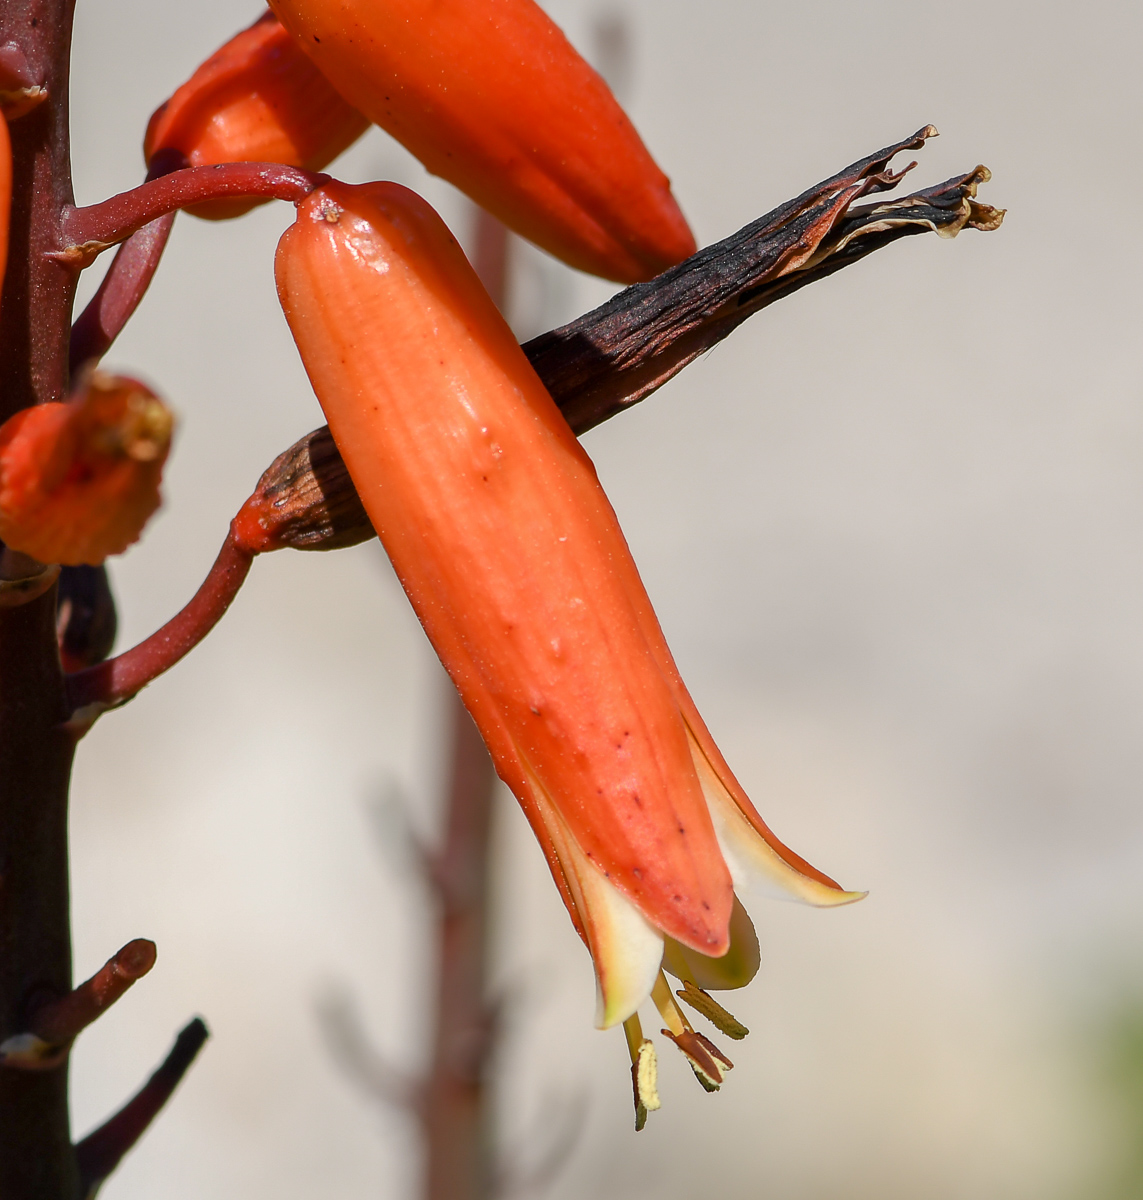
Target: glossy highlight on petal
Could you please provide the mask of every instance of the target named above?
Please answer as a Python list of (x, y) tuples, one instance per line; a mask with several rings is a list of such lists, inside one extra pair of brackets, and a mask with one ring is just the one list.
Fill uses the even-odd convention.
[(450, 181), (514, 230), (574, 267), (623, 282), (645, 281), (695, 252), (695, 241), (662, 173), (602, 78), (577, 53), (560, 30), (532, 0), (273, 0), (272, 10), (348, 101), (408, 148), (432, 172)]
[[(273, 162), (320, 171), (365, 132), (371, 122), (346, 101), (269, 12), (207, 59), (150, 118), (144, 142), (144, 157), (149, 167), (160, 152), (178, 155), (190, 167), (236, 162)], [(211, 201), (188, 210), (200, 218), (223, 219), (240, 215), (261, 202), (243, 199)]]
[(76, 395), (67, 403), (48, 403), (20, 411), (0, 427), (0, 538), (7, 546), (46, 563), (97, 565), (137, 541), (147, 520), (159, 506), (162, 469), (169, 450), (173, 424), (171, 413), (151, 391), (135, 380), (94, 372), (83, 381)]

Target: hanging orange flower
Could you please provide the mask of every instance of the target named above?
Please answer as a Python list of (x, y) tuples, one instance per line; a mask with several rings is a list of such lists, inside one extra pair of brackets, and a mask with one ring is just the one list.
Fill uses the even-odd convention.
[(0, 427), (0, 542), (45, 563), (97, 565), (110, 555), (120, 553), (138, 539), (147, 520), (159, 506), (162, 468), (169, 450), (174, 418), (153, 392), (135, 380), (96, 372), (88, 376), (75, 396), (66, 403), (52, 402), (19, 411)]
[(271, 0), (275, 14), (347, 100), (407, 147), (431, 172), (449, 180), (511, 228), (576, 268), (626, 283), (648, 279), (694, 253), (695, 241), (670, 191), (669, 183), (601, 77), (586, 63), (534, 0)]
[[(347, 103), (269, 12), (206, 60), (150, 118), (144, 142), (144, 157), (149, 167), (159, 152), (177, 153), (187, 165), (196, 166), (235, 162), (274, 162), (320, 171), (367, 130), (370, 121)], [(217, 219), (239, 216), (260, 202), (251, 200), (224, 200), (194, 206), (190, 211), (201, 217)]]
[[(680, 679), (615, 517), (588, 459), (444, 224), (422, 199), (395, 184), (328, 185), (308, 196), (279, 245), (276, 268), (280, 299), (310, 378), (357, 490), (426, 631), (541, 842), (572, 919), (591, 950), (599, 983), (599, 1026), (628, 1022), (653, 992), (673, 1038), (712, 1087), (729, 1066), (686, 1022), (661, 978), (662, 964), (695, 989), (742, 986), (758, 966), (750, 921), (735, 901), (734, 886), (761, 873), (794, 897), (823, 906), (857, 900), (778, 841), (754, 809), (716, 748)], [(628, 1025), (637, 1069), (644, 1038)]]

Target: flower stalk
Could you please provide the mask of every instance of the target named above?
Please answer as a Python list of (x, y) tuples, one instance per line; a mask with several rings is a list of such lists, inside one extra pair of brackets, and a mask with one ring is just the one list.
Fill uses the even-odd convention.
[(52, 248), (51, 259), (74, 272), (89, 265), (101, 252), (129, 238), (134, 233), (167, 214), (207, 202), (244, 199), (278, 199), (298, 204), (327, 177), (282, 163), (244, 162), (184, 168), (171, 172), (101, 202), (80, 208), (68, 206), (62, 214), (60, 245)]

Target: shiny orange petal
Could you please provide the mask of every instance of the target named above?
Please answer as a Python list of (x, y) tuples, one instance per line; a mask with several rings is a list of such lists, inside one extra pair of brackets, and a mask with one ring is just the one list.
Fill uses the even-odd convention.
[(640, 624), (639, 609), (646, 599), (621, 531), (589, 461), (443, 223), (421, 199), (398, 185), (328, 185), (307, 198), (279, 246), (277, 276), (283, 308), (350, 474), (418, 615), (487, 740), (500, 772), (537, 823), (537, 802), (527, 777), (536, 778), (585, 856), (656, 927), (708, 955), (724, 952), (733, 895), (677, 706)]
[(513, 229), (577, 268), (624, 282), (648, 279), (695, 252), (694, 239), (661, 171), (603, 80), (579, 55), (534, 0), (275, 0), (271, 7), (309, 55), (350, 102), (407, 147), (432, 172), (452, 182)]

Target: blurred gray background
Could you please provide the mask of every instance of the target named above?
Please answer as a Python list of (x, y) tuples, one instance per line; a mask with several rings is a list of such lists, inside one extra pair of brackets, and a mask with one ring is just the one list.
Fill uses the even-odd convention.
[[(586, 436), (682, 669), (727, 758), (781, 837), (869, 900), (835, 913), (772, 903), (754, 911), (764, 953), (760, 978), (731, 1005), (754, 1031), (720, 1095), (702, 1094), (683, 1063), (661, 1049), (663, 1110), (635, 1137), (623, 1035), (592, 1030), (592, 971), (510, 796), (498, 812), (496, 980), (510, 1007), (498, 1071), (501, 1144), (523, 1170), (579, 1111), (579, 1143), (549, 1195), (789, 1200), (1039, 1200), (1143, 1196), (1143, 803), (1143, 351), (1140, 346), (1140, 6), (1124, 3), (925, 9), (899, 1), (782, 5), (730, 0), (554, 0), (547, 7), (585, 54), (620, 74), (616, 84), (704, 244), (716, 240), (837, 169), (931, 121), (942, 131), (911, 178), (920, 187), (986, 162), (996, 174), (982, 198), (1011, 210), (999, 233), (912, 239), (770, 308), (646, 403)], [(403, 1116), (367, 1104), (328, 1054), (317, 1011), (346, 995), (391, 1061), (413, 1070), (424, 1059), (431, 905), (401, 840), (399, 810), (426, 836), (434, 835), (442, 770), (443, 676), (376, 543), (324, 556), (282, 553), (263, 559), (215, 636), (127, 708), (103, 719), (79, 750), (73, 812), (76, 973), (86, 976), (131, 937), (157, 940), (159, 966), (80, 1042), (74, 1056), (76, 1133), (98, 1123), (143, 1080), (191, 1014), (202, 1013), (214, 1035), (173, 1103), (105, 1190), (107, 1198), (411, 1197), (416, 1184), (414, 1128)], [(160, 516), (113, 570), (126, 648), (184, 604), (208, 569), (232, 515), (274, 455), (321, 420), (275, 301), (271, 255), (292, 210), (279, 204), (223, 226), (181, 217), (153, 291), (108, 361), (152, 381), (181, 415)], [(73, 115), (78, 202), (89, 203), (138, 182), (146, 117), (201, 60), (260, 11), (257, 3), (80, 0), (76, 29)], [(595, 306), (609, 290), (514, 242), (512, 318), (524, 338)], [(376, 130), (332, 169), (344, 179), (394, 178), (424, 192), (464, 240), (473, 220), (467, 203)], [(615, 54), (618, 21), (631, 53)]]

